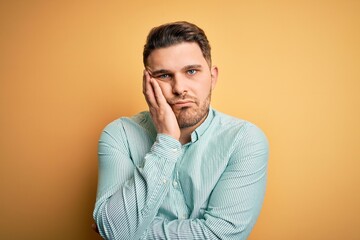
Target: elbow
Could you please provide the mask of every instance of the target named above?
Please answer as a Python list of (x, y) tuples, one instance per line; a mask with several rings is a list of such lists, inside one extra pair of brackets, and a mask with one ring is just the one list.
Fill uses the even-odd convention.
[(94, 210), (93, 216), (98, 228), (99, 233), (103, 239), (132, 239), (134, 233), (131, 229), (129, 222), (118, 216), (123, 216), (127, 214), (123, 214), (117, 211), (120, 209), (112, 205), (110, 199), (107, 200), (97, 205)]
[(115, 239), (114, 228), (112, 227), (113, 225), (111, 222), (111, 217), (107, 215), (106, 207), (106, 203), (104, 202), (94, 208), (93, 217), (97, 227), (98, 232), (103, 239), (109, 240), (111, 239)]

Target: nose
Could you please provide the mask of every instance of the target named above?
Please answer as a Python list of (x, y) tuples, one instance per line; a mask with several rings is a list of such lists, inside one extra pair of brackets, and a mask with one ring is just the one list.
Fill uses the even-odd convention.
[(186, 94), (187, 90), (188, 92), (187, 85), (187, 81), (186, 77), (185, 77), (180, 74), (173, 76), (172, 85), (172, 91), (174, 95), (180, 96)]

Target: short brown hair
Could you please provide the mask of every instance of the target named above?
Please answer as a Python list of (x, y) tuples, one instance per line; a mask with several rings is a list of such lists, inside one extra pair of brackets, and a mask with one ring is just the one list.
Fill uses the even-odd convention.
[(153, 28), (149, 33), (147, 37), (146, 43), (144, 46), (143, 56), (143, 60), (144, 66), (146, 66), (148, 57), (152, 51), (156, 49), (168, 47), (174, 45), (184, 42), (196, 42), (199, 46), (201, 50), (203, 55), (209, 66), (211, 66), (211, 48), (208, 40), (203, 30), (194, 24), (184, 21), (178, 21), (180, 22), (167, 23)]

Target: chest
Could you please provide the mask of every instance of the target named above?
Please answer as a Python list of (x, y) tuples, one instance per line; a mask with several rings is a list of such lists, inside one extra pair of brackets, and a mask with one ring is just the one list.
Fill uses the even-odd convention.
[(210, 142), (202, 147), (195, 143), (195, 144), (186, 145), (182, 147), (182, 153), (175, 166), (169, 191), (159, 213), (162, 213), (169, 218), (197, 218), (202, 216), (207, 206), (207, 204), (213, 190), (226, 167), (229, 159), (230, 154), (229, 150), (223, 147), (219, 148), (219, 146)]

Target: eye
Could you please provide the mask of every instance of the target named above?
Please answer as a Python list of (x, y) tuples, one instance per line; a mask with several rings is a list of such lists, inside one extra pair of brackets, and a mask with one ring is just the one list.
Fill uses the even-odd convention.
[(186, 72), (190, 75), (195, 75), (197, 72), (197, 70), (193, 69), (191, 69)]
[(163, 75), (156, 76), (156, 78), (161, 79), (168, 79), (172, 77), (168, 74), (161, 74)]

